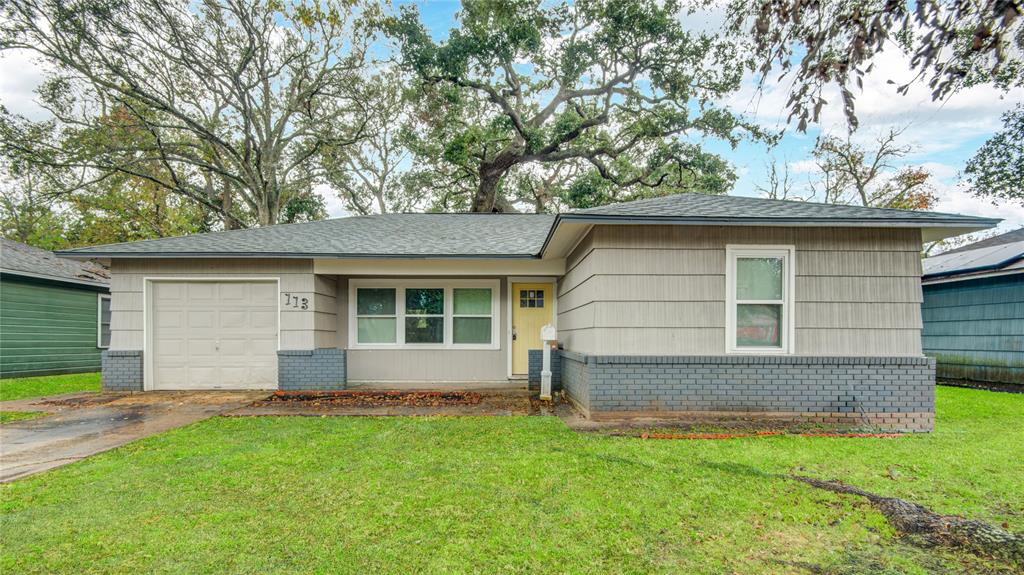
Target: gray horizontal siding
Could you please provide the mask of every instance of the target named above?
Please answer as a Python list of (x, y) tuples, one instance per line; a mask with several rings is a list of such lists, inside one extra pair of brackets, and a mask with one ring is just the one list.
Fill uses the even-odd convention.
[(673, 226), (596, 226), (567, 259), (567, 272), (559, 284), (559, 329), (565, 348), (588, 353), (669, 354), (721, 354), (725, 353), (726, 245), (743, 244), (795, 245), (796, 249), (795, 320), (797, 353), (828, 355), (875, 354), (917, 356), (921, 354), (920, 234), (914, 230), (783, 228), (730, 228)]

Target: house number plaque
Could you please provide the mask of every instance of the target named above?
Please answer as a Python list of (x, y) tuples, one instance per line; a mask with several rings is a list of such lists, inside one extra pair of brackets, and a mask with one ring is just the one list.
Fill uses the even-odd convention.
[(307, 297), (302, 297), (294, 296), (290, 293), (283, 293), (286, 299), (285, 306), (296, 309), (307, 310), (309, 301)]

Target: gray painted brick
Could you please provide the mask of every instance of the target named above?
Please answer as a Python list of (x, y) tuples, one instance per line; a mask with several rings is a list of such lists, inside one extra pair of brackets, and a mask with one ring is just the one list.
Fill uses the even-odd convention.
[(334, 348), (323, 348), (312, 350), (278, 350), (278, 388), (287, 391), (319, 391), (342, 390), (346, 388), (347, 376), (345, 351)]
[(107, 391), (143, 391), (143, 366), (141, 350), (104, 350), (101, 355), (101, 372), (102, 390)]
[[(716, 412), (782, 412), (824, 417), (849, 414), (854, 420), (861, 418), (868, 426), (920, 431), (930, 429), (934, 411), (934, 360), (930, 358), (898, 357), (893, 358), (757, 356), (588, 356), (563, 350), (559, 355), (562, 386), (570, 398), (591, 414), (606, 411), (684, 411), (688, 408)], [(883, 414), (902, 414), (898, 420), (879, 419)]]

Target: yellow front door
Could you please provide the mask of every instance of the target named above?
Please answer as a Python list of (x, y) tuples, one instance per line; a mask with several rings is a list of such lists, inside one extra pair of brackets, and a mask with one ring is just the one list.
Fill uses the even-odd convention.
[(543, 326), (552, 322), (552, 285), (548, 283), (513, 283), (511, 287), (513, 339), (512, 346), (512, 371), (514, 375), (524, 375), (528, 373), (528, 349), (541, 349), (540, 331)]

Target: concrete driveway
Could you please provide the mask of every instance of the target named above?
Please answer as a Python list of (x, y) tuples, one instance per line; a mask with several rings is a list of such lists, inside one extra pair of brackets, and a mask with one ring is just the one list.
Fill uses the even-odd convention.
[(61, 466), (142, 438), (209, 418), (246, 405), (267, 396), (269, 392), (243, 392), (211, 391), (207, 392), (150, 392), (130, 395), (116, 394), (81, 394), (4, 403), (4, 410), (51, 411), (52, 415), (36, 419), (0, 425), (0, 484)]

